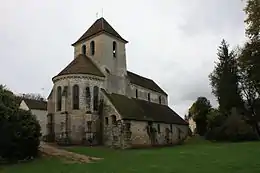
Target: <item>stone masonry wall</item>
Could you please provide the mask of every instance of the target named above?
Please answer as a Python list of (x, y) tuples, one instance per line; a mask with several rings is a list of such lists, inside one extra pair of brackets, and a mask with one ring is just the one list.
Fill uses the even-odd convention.
[(161, 104), (168, 105), (168, 100), (167, 95), (162, 94), (151, 90), (134, 84), (130, 84), (130, 90), (127, 91), (130, 92), (130, 96), (134, 98), (136, 98), (136, 88), (138, 92), (138, 99), (144, 100), (148, 101), (148, 93), (150, 93), (150, 101), (155, 103), (159, 103), (159, 96), (161, 96)]
[[(103, 95), (104, 101), (103, 113), (104, 131), (103, 137), (104, 143), (104, 145), (109, 146), (113, 146), (117, 147), (121, 145), (120, 142), (119, 135), (120, 137), (120, 129), (112, 123), (112, 116), (115, 116), (115, 120), (118, 121), (122, 120), (120, 115), (112, 104), (105, 95), (104, 97)], [(107, 125), (106, 123), (106, 118), (108, 121)]]
[[(152, 127), (157, 131), (153, 134), (155, 138), (153, 142), (152, 138), (149, 135), (147, 131), (148, 122), (140, 121), (131, 121), (131, 133), (132, 131), (131, 141), (132, 147), (138, 146), (153, 145), (159, 145), (176, 144), (180, 141), (186, 138), (188, 134), (188, 127), (189, 126), (172, 124), (172, 132), (171, 129), (171, 125), (169, 124), (152, 122)], [(158, 123), (160, 127), (160, 132), (158, 132)], [(168, 128), (168, 133), (167, 131)]]
[[(123, 77), (126, 75), (126, 60), (125, 43), (113, 37), (111, 37), (106, 34), (101, 34), (77, 44), (74, 47), (74, 57), (82, 53), (81, 49), (83, 45), (86, 45), (86, 55), (92, 58), (101, 68), (106, 67), (111, 73), (112, 74)], [(95, 54), (91, 55), (90, 49), (90, 45), (91, 41), (95, 41)], [(117, 45), (117, 52), (116, 57), (113, 57), (113, 42), (115, 41)]]
[[(61, 111), (57, 111), (56, 107), (57, 107), (56, 99), (52, 100), (55, 108), (54, 119), (55, 127), (55, 131), (56, 137), (58, 137), (65, 133), (65, 129), (66, 111), (68, 114), (68, 127), (69, 135), (73, 141), (78, 142), (82, 140), (83, 136), (83, 132), (85, 133), (87, 128), (86, 125), (88, 121), (93, 121), (92, 125), (94, 128), (95, 123), (98, 119), (97, 113), (93, 109), (93, 89), (96, 85), (99, 89), (104, 87), (104, 80), (101, 78), (99, 78), (87, 75), (69, 75), (61, 77), (54, 79), (53, 95), (55, 99), (57, 92), (57, 87), (62, 86), (62, 91), (66, 85), (68, 89), (67, 97), (62, 95), (62, 107)], [(72, 89), (76, 83), (79, 87), (79, 110), (74, 110), (72, 106)], [(86, 87), (90, 87), (90, 108), (87, 107), (86, 92)], [(94, 130), (91, 132), (95, 132)]]
[[(76, 59), (76, 56), (82, 53), (81, 49), (83, 45), (86, 45), (86, 55), (90, 57), (93, 61), (106, 76), (107, 76), (106, 80), (107, 86), (106, 84), (106, 89), (110, 92), (121, 94), (125, 95), (126, 84), (125, 79), (127, 66), (126, 68), (126, 62), (125, 43), (115, 38), (111, 37), (106, 34), (100, 34), (90, 39), (83, 41), (79, 43), (74, 46), (74, 55)], [(90, 44), (93, 40), (95, 44), (95, 54), (91, 56), (90, 48)], [(113, 42), (116, 42), (116, 57), (113, 57)]]
[[(122, 148), (127, 148), (143, 146), (160, 145), (165, 145), (176, 144), (187, 137), (188, 133), (188, 125), (181, 125), (160, 123), (152, 122), (152, 128), (155, 129), (154, 140), (152, 138), (149, 134), (147, 130), (148, 122), (142, 121), (136, 121), (122, 120), (120, 115), (115, 108), (105, 96), (104, 99), (104, 121), (103, 119), (104, 125), (104, 145), (113, 147)], [(116, 117), (117, 124), (112, 124), (112, 114)], [(158, 123), (160, 127), (160, 132), (158, 132)], [(126, 129), (129, 125), (130, 128), (129, 131)], [(106, 119), (107, 118), (108, 122), (106, 125)], [(167, 130), (165, 130), (168, 129), (168, 133)]]

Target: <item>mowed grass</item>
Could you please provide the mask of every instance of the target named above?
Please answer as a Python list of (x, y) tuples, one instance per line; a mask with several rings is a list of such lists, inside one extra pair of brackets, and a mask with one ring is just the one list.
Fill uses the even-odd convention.
[(0, 173), (131, 173), (129, 172), (138, 173), (260, 173), (260, 142), (232, 143), (225, 143), (193, 142), (191, 143), (179, 146), (163, 148), (127, 150), (116, 150), (104, 148), (88, 147), (80, 147), (68, 148), (68, 150), (87, 155), (105, 158), (103, 160), (98, 162), (85, 164), (75, 163), (67, 163), (57, 158), (44, 158), (38, 159), (29, 163), (5, 166), (0, 167)]

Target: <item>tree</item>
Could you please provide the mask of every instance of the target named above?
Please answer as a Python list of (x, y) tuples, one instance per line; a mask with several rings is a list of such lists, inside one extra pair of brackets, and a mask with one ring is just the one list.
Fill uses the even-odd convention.
[(192, 105), (189, 110), (189, 117), (192, 117), (195, 122), (196, 122), (196, 126), (197, 132), (199, 135), (204, 135), (206, 133), (207, 127), (207, 115), (209, 112), (212, 106), (211, 106), (210, 102), (207, 98), (203, 97), (198, 97), (197, 99)]
[(5, 88), (4, 86), (0, 85), (0, 137), (1, 135), (0, 142), (0, 158), (9, 161), (13, 161), (31, 158), (32, 157), (36, 157), (38, 153), (39, 139), (40, 135), (40, 126), (34, 115), (29, 111), (22, 110), (18, 108), (18, 104), (16, 104), (15, 97), (13, 93)]
[(225, 119), (221, 124), (209, 130), (206, 136), (206, 138), (210, 140), (225, 141), (231, 141), (235, 142), (242, 141), (247, 141), (256, 140), (259, 138), (258, 137), (251, 126), (245, 121), (239, 112), (238, 113), (235, 107), (234, 109), (232, 109), (231, 113), (232, 114), (225, 118)]
[(220, 114), (222, 113), (218, 111), (220, 110), (212, 108), (209, 112), (207, 116), (207, 131), (211, 131), (213, 129), (221, 126), (225, 121), (226, 120), (226, 116), (222, 114)]
[(25, 98), (35, 100), (37, 100), (41, 101), (46, 100), (41, 94), (33, 93), (29, 93), (25, 94), (22, 94), (22, 97)]
[(240, 108), (241, 108), (243, 104), (242, 100), (238, 86), (239, 77), (238, 74), (238, 69), (236, 56), (234, 51), (229, 51), (229, 46), (225, 40), (223, 40), (220, 45), (217, 53), (219, 62), (217, 62), (215, 67), (213, 71), (209, 76), (212, 88), (212, 92), (216, 97), (218, 101), (219, 105), (219, 108), (221, 112), (226, 114), (230, 114), (230, 112), (233, 107)]
[(246, 0), (246, 6), (244, 10), (247, 16), (245, 21), (246, 25), (246, 34), (249, 39), (244, 45), (241, 49), (238, 60), (239, 60), (240, 74), (241, 77), (240, 84), (242, 90), (243, 98), (245, 98), (245, 103), (247, 110), (247, 117), (251, 125), (255, 128), (260, 136), (260, 130), (257, 122), (260, 120), (259, 110), (260, 90), (260, 36), (259, 38), (260, 32), (260, 0)]
[(247, 16), (245, 23), (247, 24), (246, 33), (248, 37), (252, 40), (259, 39), (260, 29), (260, 1), (258, 0), (247, 0), (246, 2), (246, 6), (244, 10)]
[(249, 39), (249, 40), (244, 46), (240, 57), (240, 61), (243, 65), (248, 74), (248, 77), (253, 86), (257, 89), (258, 94), (260, 94), (260, 11), (260, 1), (258, 0), (247, 0), (246, 2), (246, 6), (244, 10), (247, 16), (246, 21), (245, 19), (246, 27), (246, 34)]

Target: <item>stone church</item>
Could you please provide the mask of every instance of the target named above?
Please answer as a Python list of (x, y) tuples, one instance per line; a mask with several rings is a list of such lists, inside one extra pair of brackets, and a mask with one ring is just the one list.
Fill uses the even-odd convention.
[(53, 87), (48, 99), (48, 122), (47, 126), (49, 137), (58, 142), (66, 141), (72, 144), (97, 145), (102, 145), (120, 148), (128, 148), (145, 146), (164, 145), (169, 145), (178, 143), (186, 138), (188, 134), (188, 123), (184, 120), (168, 106), (168, 94), (163, 90), (152, 80), (134, 73), (127, 70), (126, 55), (125, 45), (129, 42), (116, 32), (110, 24), (102, 17), (96, 20), (90, 27), (76, 42), (71, 45), (74, 47), (74, 58), (61, 72), (52, 78), (53, 83)]

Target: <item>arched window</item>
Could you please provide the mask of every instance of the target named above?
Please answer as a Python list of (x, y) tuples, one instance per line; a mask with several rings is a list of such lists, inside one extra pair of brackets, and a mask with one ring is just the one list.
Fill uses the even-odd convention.
[(82, 50), (82, 54), (86, 55), (86, 45), (82, 45), (81, 52)]
[(116, 125), (116, 116), (115, 115), (111, 115), (111, 121), (113, 125)]
[(59, 85), (57, 88), (57, 105), (56, 109), (57, 111), (61, 111), (62, 99), (62, 95), (61, 91), (62, 93), (61, 88)]
[(113, 57), (116, 57), (117, 55), (117, 44), (114, 40), (113, 42)]
[(148, 101), (150, 101), (150, 93), (148, 93)]
[(86, 92), (85, 90), (86, 94), (86, 104), (89, 105), (90, 105), (90, 101), (91, 97), (90, 92), (90, 88), (88, 87), (86, 87)]
[(160, 124), (157, 124), (157, 129), (159, 134), (161, 132), (160, 128)]
[(79, 86), (78, 85), (74, 85), (73, 88), (73, 109), (79, 109)]
[(138, 90), (136, 88), (136, 98), (138, 98)]
[(109, 75), (110, 73), (110, 72), (108, 68), (105, 68), (105, 70)]
[(96, 86), (94, 86), (93, 97), (94, 95), (93, 103), (93, 107), (94, 111), (98, 111), (98, 102), (99, 92), (99, 88)]
[(92, 121), (87, 121), (87, 132), (92, 132)]
[(95, 53), (95, 42), (93, 41), (91, 41), (90, 45), (91, 55), (94, 55)]
[(161, 104), (161, 96), (159, 96), (159, 104)]
[(105, 117), (105, 125), (108, 125), (109, 124), (108, 119), (108, 117)]

